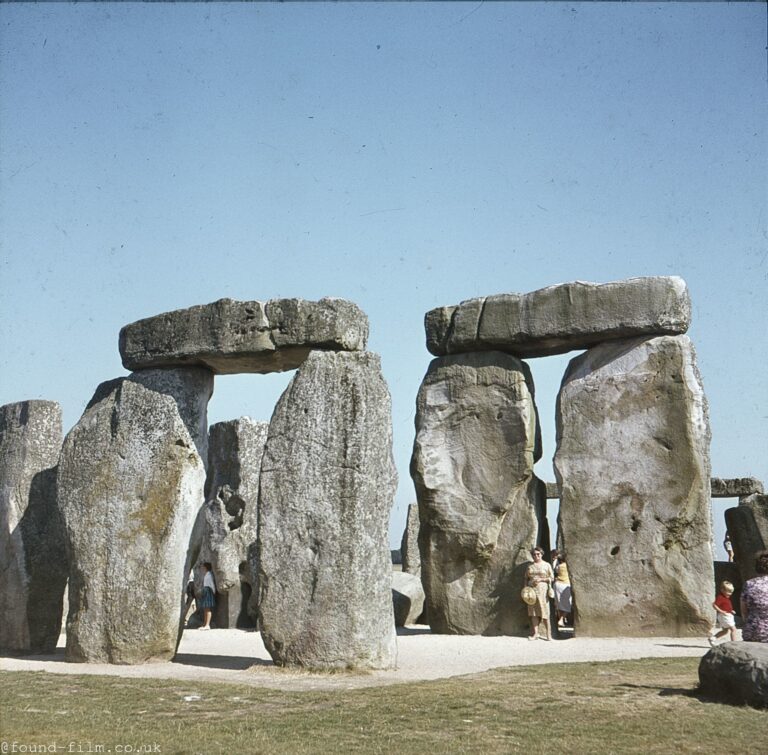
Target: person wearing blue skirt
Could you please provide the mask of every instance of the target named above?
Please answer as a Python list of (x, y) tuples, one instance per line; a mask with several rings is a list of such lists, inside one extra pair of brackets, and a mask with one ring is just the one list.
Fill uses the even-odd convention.
[(203, 609), (204, 623), (200, 630), (210, 630), (210, 625), (212, 614), (212, 610), (215, 606), (216, 597), (216, 586), (211, 562), (204, 562), (203, 567), (205, 571), (203, 582), (203, 586), (202, 595), (200, 601), (200, 607)]

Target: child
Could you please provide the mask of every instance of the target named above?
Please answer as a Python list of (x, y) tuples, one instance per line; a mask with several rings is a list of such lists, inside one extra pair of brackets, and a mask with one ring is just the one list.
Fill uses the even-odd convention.
[(716, 619), (716, 627), (720, 629), (716, 634), (711, 632), (708, 638), (710, 646), (715, 647), (715, 640), (730, 632), (730, 641), (736, 641), (735, 612), (732, 605), (731, 596), (734, 591), (733, 584), (727, 581), (723, 581), (720, 586), (720, 590), (713, 604), (717, 614)]

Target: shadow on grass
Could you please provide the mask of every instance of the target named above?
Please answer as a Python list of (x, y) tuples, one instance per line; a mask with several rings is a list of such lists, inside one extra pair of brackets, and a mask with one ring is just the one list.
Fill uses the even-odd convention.
[[(643, 685), (627, 683), (616, 685), (616, 687), (626, 689), (636, 689), (657, 690), (660, 697), (683, 697), (693, 699), (704, 704), (727, 705), (738, 707), (750, 706), (750, 703), (742, 700), (731, 700), (711, 694), (706, 693), (698, 688), (667, 688), (654, 685)], [(751, 707), (761, 707), (759, 706), (751, 705)]]
[(660, 697), (676, 696), (691, 697), (698, 698), (698, 692), (696, 689), (686, 688), (667, 688), (656, 685), (646, 685), (626, 683), (616, 685), (617, 688), (630, 689), (636, 689), (657, 690)]
[(185, 653), (178, 654), (173, 658), (172, 663), (189, 666), (228, 670), (245, 670), (254, 666), (274, 667), (274, 663), (270, 660), (261, 659), (255, 657), (195, 654)]

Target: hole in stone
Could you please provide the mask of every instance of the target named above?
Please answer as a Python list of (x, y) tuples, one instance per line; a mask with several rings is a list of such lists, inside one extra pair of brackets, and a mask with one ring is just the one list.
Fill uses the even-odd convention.
[(613, 557), (614, 556), (618, 554), (620, 550), (620, 546), (615, 546), (611, 549), (610, 553)]
[(631, 526), (631, 531), (635, 532), (639, 529), (640, 525), (640, 521), (637, 519), (633, 519)]

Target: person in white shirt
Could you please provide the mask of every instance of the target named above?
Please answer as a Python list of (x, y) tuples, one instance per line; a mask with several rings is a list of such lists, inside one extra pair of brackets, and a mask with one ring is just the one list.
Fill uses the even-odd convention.
[(200, 601), (200, 607), (203, 609), (204, 623), (200, 630), (211, 630), (210, 621), (211, 623), (212, 610), (215, 606), (216, 594), (216, 586), (211, 562), (204, 562), (203, 567), (205, 571), (204, 575), (202, 595)]

